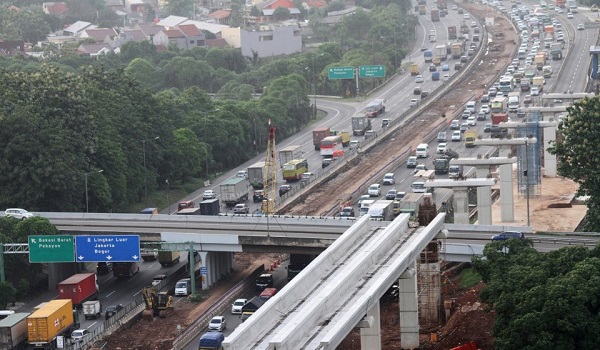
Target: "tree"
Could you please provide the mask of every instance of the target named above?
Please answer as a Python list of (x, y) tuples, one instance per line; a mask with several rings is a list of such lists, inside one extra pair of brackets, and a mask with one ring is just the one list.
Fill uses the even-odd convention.
[(25, 279), (20, 279), (18, 283), (17, 284), (16, 291), (16, 295), (18, 295), (19, 300), (24, 300), (29, 294), (29, 290), (30, 286), (29, 282)]
[(250, 16), (256, 17), (260, 17), (261, 15), (261, 13), (255, 5), (251, 8), (250, 12)]
[(559, 127), (560, 136), (549, 149), (550, 153), (557, 156), (559, 174), (571, 179), (579, 184), (578, 194), (590, 196), (587, 202), (588, 210), (584, 230), (594, 232), (600, 231), (600, 161), (595, 152), (589, 152), (600, 146), (600, 125), (598, 116), (600, 112), (600, 98), (596, 97), (590, 99), (586, 98), (567, 108), (568, 116)]
[(7, 308), (8, 304), (13, 302), (15, 301), (16, 291), (15, 287), (9, 282), (3, 281), (5, 282), (0, 282), (0, 308), (5, 309)]
[(273, 13), (273, 16), (276, 21), (281, 21), (289, 19), (290, 15), (290, 11), (289, 9), (285, 7), (280, 6), (276, 8)]
[(164, 8), (165, 14), (188, 17), (192, 17), (194, 12), (194, 0), (169, 0)]

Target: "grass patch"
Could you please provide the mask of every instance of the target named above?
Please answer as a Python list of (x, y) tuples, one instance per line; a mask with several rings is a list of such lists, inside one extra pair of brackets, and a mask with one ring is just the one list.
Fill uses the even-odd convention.
[(481, 276), (475, 272), (473, 268), (467, 268), (462, 271), (460, 275), (460, 284), (461, 288), (470, 288), (478, 284), (481, 280)]

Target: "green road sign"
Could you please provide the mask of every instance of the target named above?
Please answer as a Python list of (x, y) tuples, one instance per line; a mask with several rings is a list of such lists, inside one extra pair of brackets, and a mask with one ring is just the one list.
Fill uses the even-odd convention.
[(354, 67), (348, 66), (350, 67), (332, 67), (328, 69), (328, 77), (330, 80), (337, 79), (353, 79), (354, 77)]
[(385, 67), (382, 65), (371, 65), (369, 66), (360, 66), (359, 69), (359, 77), (362, 78), (384, 78), (385, 76)]
[(67, 235), (43, 235), (39, 236), (28, 236), (29, 256), (29, 261), (33, 263), (72, 262), (75, 262), (75, 249), (73, 236)]

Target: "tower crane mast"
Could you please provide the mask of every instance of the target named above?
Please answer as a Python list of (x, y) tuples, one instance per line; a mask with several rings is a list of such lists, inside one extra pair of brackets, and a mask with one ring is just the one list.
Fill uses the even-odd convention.
[(275, 202), (277, 166), (275, 144), (275, 127), (270, 125), (271, 123), (269, 118), (269, 131), (267, 143), (266, 157), (265, 162), (263, 175), (264, 191), (265, 198), (262, 204), (262, 212), (265, 214), (274, 214)]

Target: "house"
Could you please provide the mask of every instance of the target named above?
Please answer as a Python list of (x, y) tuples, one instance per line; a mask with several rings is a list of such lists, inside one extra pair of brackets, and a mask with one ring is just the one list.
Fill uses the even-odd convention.
[(9, 57), (19, 53), (24, 54), (25, 52), (25, 43), (22, 41), (12, 41), (0, 40), (0, 56), (5, 57)]
[(179, 48), (184, 49), (191, 49), (191, 48), (205, 45), (205, 34), (193, 25), (182, 25), (172, 29), (166, 28), (157, 33), (152, 40), (153, 44), (157, 46), (161, 45), (168, 48), (170, 45), (174, 45)]
[(231, 11), (229, 10), (218, 10), (216, 11), (211, 13), (206, 17), (213, 19), (216, 23), (226, 25), (224, 24), (229, 24), (230, 19), (231, 15)]
[(230, 46), (226, 40), (222, 38), (219, 38), (215, 39), (206, 39), (205, 42), (206, 47), (213, 48), (225, 48), (230, 47)]
[(78, 47), (76, 51), (77, 54), (82, 55), (88, 55), (92, 57), (107, 54), (113, 51), (109, 44), (103, 43), (97, 43), (95, 44), (83, 44)]
[(68, 10), (66, 3), (62, 2), (44, 2), (46, 3), (42, 3), (42, 9), (45, 14), (57, 16), (62, 16), (66, 14), (67, 14)]
[(68, 36), (74, 36), (78, 37), (85, 29), (90, 28), (97, 28), (93, 24), (88, 22), (82, 21), (78, 21), (67, 27), (68, 28), (63, 29), (63, 35)]
[(138, 29), (123, 29), (119, 34), (117, 38), (115, 39), (113, 47), (118, 48), (124, 44), (131, 41), (136, 42), (150, 41), (150, 39), (146, 36), (142, 30)]
[(290, 18), (297, 19), (301, 18), (301, 13), (299, 9), (295, 5), (292, 0), (267, 0), (267, 1), (260, 3), (256, 5), (259, 11), (261, 12), (261, 16), (258, 18), (258, 22), (270, 22), (274, 21), (273, 15), (276, 9), (280, 7), (283, 7), (288, 9), (290, 13)]
[(153, 40), (154, 36), (162, 30), (164, 29), (164, 27), (156, 25), (153, 23), (138, 23), (134, 28), (134, 29), (138, 29), (142, 31), (145, 36), (151, 41)]
[(302, 39), (300, 29), (296, 26), (287, 26), (278, 25), (274, 26), (265, 26), (260, 30), (249, 31), (244, 29), (240, 31), (240, 41), (242, 54), (247, 57), (252, 57), (255, 51), (259, 57), (263, 57), (276, 56), (290, 54), (301, 52), (302, 48)]
[(160, 26), (168, 28), (172, 28), (178, 26), (176, 25), (184, 24), (182, 23), (189, 19), (185, 17), (171, 15), (166, 18), (162, 19), (155, 24), (158, 26)]
[(117, 35), (116, 31), (111, 28), (87, 28), (82, 31), (79, 36), (81, 39), (88, 38), (93, 38), (96, 42), (100, 42), (113, 43)]

